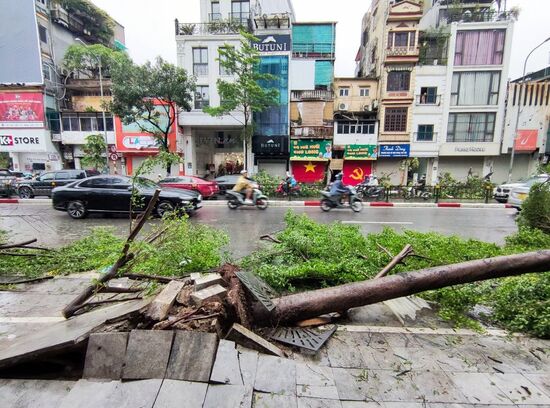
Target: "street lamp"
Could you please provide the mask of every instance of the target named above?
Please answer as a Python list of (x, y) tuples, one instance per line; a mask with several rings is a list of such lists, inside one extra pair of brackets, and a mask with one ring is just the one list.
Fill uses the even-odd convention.
[[(102, 116), (104, 136), (105, 140), (106, 148), (106, 173), (109, 174), (109, 152), (107, 131), (106, 124), (106, 116), (104, 106), (103, 78), (102, 75), (102, 66), (101, 59), (99, 56), (92, 54), (96, 57), (98, 62), (99, 76), (100, 91), (101, 103)], [(86, 47), (90, 46), (85, 43), (81, 38), (75, 38), (75, 41), (79, 42)]]
[[(517, 138), (519, 123), (520, 116), (521, 112), (521, 95), (522, 87), (520, 86), (518, 102), (518, 108), (516, 118), (515, 131), (513, 137), (512, 144), (512, 148), (509, 169), (508, 179), (508, 183), (510, 183), (512, 179), (512, 175), (515, 153), (515, 142)], [(522, 77), (522, 83), (525, 82), (526, 68), (529, 57), (539, 48), (546, 43), (550, 41), (550, 37), (546, 39), (538, 45), (529, 53), (525, 59), (524, 64)]]

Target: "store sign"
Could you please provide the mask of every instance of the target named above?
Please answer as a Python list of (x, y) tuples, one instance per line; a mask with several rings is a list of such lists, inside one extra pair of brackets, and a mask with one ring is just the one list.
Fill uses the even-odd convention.
[(405, 158), (410, 156), (410, 144), (396, 144), (394, 145), (379, 145), (379, 152), (378, 157), (386, 157), (401, 158)]
[(131, 149), (145, 149), (158, 148), (157, 142), (158, 143), (157, 139), (151, 136), (125, 136), (123, 139), (123, 147)]
[(2, 92), (0, 95), (0, 128), (8, 129), (9, 128), (44, 128), (44, 98), (42, 93), (26, 93)]
[(330, 140), (291, 140), (290, 152), (291, 160), (312, 159), (328, 160), (332, 158), (332, 144)]
[(46, 152), (46, 146), (45, 131), (41, 129), (16, 129), (12, 130), (0, 131), (0, 152)]
[(346, 145), (345, 148), (344, 158), (347, 160), (375, 160), (377, 157), (378, 148), (377, 145), (359, 145), (353, 144), (355, 145)]
[(288, 136), (254, 136), (252, 140), (252, 149), (254, 154), (262, 155), (275, 156), (284, 156), (288, 155)]
[(439, 146), (439, 156), (492, 156), (500, 154), (500, 143), (484, 142), (472, 142), (470, 143), (445, 143)]
[(537, 148), (538, 134), (538, 130), (518, 130), (518, 134), (515, 140), (515, 151), (521, 151), (532, 152), (536, 150)]
[(268, 53), (287, 52), (291, 52), (291, 39), (290, 35), (260, 35), (256, 37), (260, 40), (257, 42), (252, 42), (252, 47), (257, 51), (261, 53)]

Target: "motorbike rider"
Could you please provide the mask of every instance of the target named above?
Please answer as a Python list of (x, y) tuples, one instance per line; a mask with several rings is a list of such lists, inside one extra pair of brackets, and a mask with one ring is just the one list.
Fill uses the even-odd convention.
[(426, 175), (424, 174), (418, 179), (414, 187), (415, 187), (414, 190), (415, 194), (420, 193), (421, 193), (425, 190), (426, 186)]
[(243, 202), (247, 205), (253, 205), (252, 196), (253, 191), (253, 187), (248, 176), (247, 170), (242, 170), (240, 173), (241, 175), (238, 180), (233, 189), (235, 191), (245, 195), (246, 198)]
[(343, 173), (339, 173), (335, 176), (335, 180), (332, 184), (330, 190), (330, 195), (332, 200), (338, 203), (340, 203), (341, 198), (343, 194), (345, 194), (349, 193), (349, 188), (344, 185), (342, 181)]
[(290, 172), (286, 172), (286, 179), (285, 177), (283, 188), (285, 193), (288, 194), (290, 193), (291, 189), (295, 187), (297, 184), (297, 182), (293, 176)]

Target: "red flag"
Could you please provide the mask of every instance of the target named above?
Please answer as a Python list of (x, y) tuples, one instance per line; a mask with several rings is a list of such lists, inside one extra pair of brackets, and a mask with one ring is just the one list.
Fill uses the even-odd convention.
[(292, 161), (292, 172), (296, 181), (306, 183), (311, 183), (323, 181), (325, 175), (326, 163), (328, 162), (322, 161), (309, 161)]
[(364, 160), (345, 160), (343, 167), (343, 181), (345, 185), (350, 185), (354, 186), (362, 182), (366, 176), (372, 174), (372, 161)]

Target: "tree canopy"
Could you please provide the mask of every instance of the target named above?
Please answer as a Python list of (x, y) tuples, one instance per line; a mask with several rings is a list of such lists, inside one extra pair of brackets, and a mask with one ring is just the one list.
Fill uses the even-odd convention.
[(100, 134), (93, 134), (86, 137), (86, 144), (82, 147), (85, 154), (80, 161), (86, 166), (90, 166), (98, 170), (103, 169), (107, 164), (106, 149), (107, 147), (104, 136)]
[(101, 44), (95, 44), (86, 46), (82, 44), (73, 44), (66, 51), (63, 61), (63, 67), (69, 72), (77, 72), (89, 78), (98, 78), (99, 63), (100, 61), (104, 77), (110, 77), (113, 66), (119, 64), (124, 65), (130, 62), (130, 59), (126, 52), (112, 49)]

